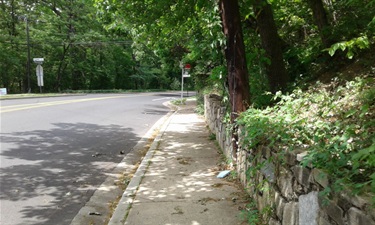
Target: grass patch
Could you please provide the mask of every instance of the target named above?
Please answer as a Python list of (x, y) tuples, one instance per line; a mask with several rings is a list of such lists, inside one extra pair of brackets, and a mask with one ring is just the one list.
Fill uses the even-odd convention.
[(172, 104), (177, 106), (182, 105), (186, 105), (186, 100), (188, 99), (185, 98), (181, 98), (183, 99), (179, 99), (171, 101)]
[(245, 208), (241, 210), (240, 214), (240, 218), (245, 221), (246, 221), (248, 225), (259, 225), (261, 220), (260, 218), (259, 211), (258, 211), (255, 203), (253, 202), (250, 203), (245, 206), (247, 207), (243, 207)]
[[(121, 195), (119, 196), (113, 201), (109, 203), (109, 210), (110, 208), (109, 212), (110, 210), (108, 217), (106, 219), (104, 224), (108, 224), (110, 220), (111, 219), (114, 212), (122, 196)], [(90, 224), (94, 224), (93, 222)]]

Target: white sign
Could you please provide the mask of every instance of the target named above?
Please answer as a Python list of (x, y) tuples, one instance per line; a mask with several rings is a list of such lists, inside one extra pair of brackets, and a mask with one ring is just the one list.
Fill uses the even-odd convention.
[(0, 88), (0, 95), (7, 95), (7, 89), (5, 88)]
[(36, 73), (38, 82), (38, 86), (44, 86), (43, 75), (43, 68), (39, 63), (36, 68)]
[(42, 64), (44, 62), (44, 58), (33, 58), (33, 61), (38, 64)]
[(188, 71), (184, 71), (183, 76), (184, 77), (190, 77), (190, 73), (189, 75)]

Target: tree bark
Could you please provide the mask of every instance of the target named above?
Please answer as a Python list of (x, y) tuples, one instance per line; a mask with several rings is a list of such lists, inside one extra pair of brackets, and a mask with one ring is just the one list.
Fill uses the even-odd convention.
[(255, 0), (253, 4), (254, 14), (255, 12), (257, 23), (257, 27), (261, 38), (261, 42), (267, 56), (270, 60), (270, 64), (266, 65), (266, 70), (268, 78), (271, 91), (274, 93), (279, 90), (285, 89), (289, 78), (288, 74), (285, 68), (282, 51), (282, 45), (281, 40), (277, 32), (277, 28), (274, 20), (271, 5), (265, 0)]
[(239, 12), (238, 1), (236, 0), (221, 0), (220, 3), (221, 14), (223, 25), (223, 29), (227, 43), (225, 51), (225, 55), (227, 63), (229, 92), (232, 106), (232, 113), (235, 117), (239, 113), (244, 111), (248, 108), (250, 101), (248, 72), (247, 68), (244, 44)]
[(313, 13), (314, 20), (316, 25), (317, 25), (321, 39), (322, 42), (325, 48), (326, 48), (330, 47), (333, 43), (329, 36), (330, 26), (328, 20), (327, 14), (325, 10), (324, 5), (322, 0), (308, 0), (308, 2)]
[[(226, 59), (228, 76), (227, 77), (231, 108), (231, 121), (233, 124), (240, 113), (245, 111), (249, 107), (250, 101), (249, 82), (248, 71), (246, 63), (245, 50), (239, 10), (238, 0), (220, 0), (219, 5), (223, 27), (223, 31), (226, 38), (226, 44), (225, 55)], [(234, 134), (237, 132), (233, 132), (233, 151), (232, 156), (236, 159), (237, 141), (238, 137)]]

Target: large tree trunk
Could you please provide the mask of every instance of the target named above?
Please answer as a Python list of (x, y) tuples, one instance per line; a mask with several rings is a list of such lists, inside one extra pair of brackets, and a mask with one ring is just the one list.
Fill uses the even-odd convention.
[[(223, 31), (226, 37), (226, 44), (225, 55), (227, 64), (228, 76), (228, 85), (231, 107), (231, 121), (233, 124), (238, 115), (238, 114), (245, 111), (248, 107), (250, 102), (249, 81), (248, 72), (246, 62), (245, 51), (239, 11), (238, 0), (220, 0), (219, 5), (221, 13), (221, 17), (223, 26)], [(237, 136), (233, 135), (233, 152), (232, 156), (236, 159), (237, 141)]]
[(254, 0), (253, 7), (256, 17), (258, 30), (261, 38), (262, 45), (266, 52), (266, 56), (270, 59), (270, 64), (266, 66), (266, 70), (268, 78), (271, 91), (274, 93), (279, 90), (286, 88), (287, 82), (289, 81), (289, 77), (284, 64), (282, 52), (282, 45), (281, 40), (277, 32), (277, 28), (274, 20), (271, 5), (265, 0)]
[(308, 0), (308, 2), (313, 13), (314, 20), (316, 25), (317, 25), (321, 39), (322, 42), (325, 48), (326, 48), (330, 47), (333, 43), (329, 36), (330, 30), (330, 26), (328, 20), (327, 14), (325, 10), (324, 5), (322, 0)]

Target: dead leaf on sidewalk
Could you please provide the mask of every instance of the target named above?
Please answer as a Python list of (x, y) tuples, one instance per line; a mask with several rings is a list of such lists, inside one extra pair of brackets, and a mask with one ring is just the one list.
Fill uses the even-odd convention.
[(105, 155), (105, 153), (101, 153), (97, 152), (91, 156), (94, 157), (98, 157), (104, 155)]
[(217, 183), (210, 185), (215, 188), (219, 188), (223, 186), (224, 185), (226, 184), (220, 183)]
[(209, 211), (208, 210), (208, 208), (205, 208), (204, 210), (199, 213), (202, 213)]
[(178, 162), (183, 165), (190, 165), (192, 161), (193, 161), (191, 157), (177, 157)]
[(178, 199), (185, 199), (185, 196), (182, 195), (180, 196), (175, 197)]
[(200, 203), (202, 205), (206, 205), (207, 202), (211, 201), (216, 202), (220, 201), (220, 199), (216, 199), (209, 197), (205, 197), (207, 198), (203, 198), (199, 200), (198, 199), (198, 203)]
[(183, 212), (180, 206), (175, 206), (177, 207), (174, 207), (175, 212), (171, 213), (172, 215), (175, 214), (183, 214)]

